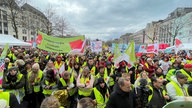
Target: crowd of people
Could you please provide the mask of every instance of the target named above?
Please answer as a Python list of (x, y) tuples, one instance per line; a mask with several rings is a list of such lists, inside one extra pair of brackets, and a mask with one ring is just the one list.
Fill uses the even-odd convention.
[(53, 53), (37, 49), (13, 48), (9, 50), (5, 59), (5, 66), (4, 68), (2, 85), (0, 93), (0, 103), (3, 98), (6, 102), (6, 106), (13, 108), (57, 108), (61, 107), (68, 108), (161, 108), (168, 103), (175, 100), (187, 100), (192, 94), (192, 51), (190, 51), (188, 55), (185, 51), (182, 51), (177, 54), (164, 54), (162, 53), (152, 57), (144, 54), (140, 57), (138, 57), (133, 66), (130, 66), (128, 62), (123, 60), (124, 61), (119, 62), (117, 66), (114, 65), (113, 54), (109, 51), (103, 51), (99, 53), (95, 53), (88, 50), (83, 54), (75, 54)]

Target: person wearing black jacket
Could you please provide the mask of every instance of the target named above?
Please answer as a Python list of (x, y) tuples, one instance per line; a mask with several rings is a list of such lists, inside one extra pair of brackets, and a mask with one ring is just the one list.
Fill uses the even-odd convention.
[(151, 89), (153, 89), (152, 96), (150, 100), (149, 101), (149, 107), (147, 108), (162, 108), (165, 104), (166, 106), (166, 101), (170, 100), (169, 96), (166, 94), (164, 93), (166, 93), (164, 89), (162, 88), (163, 84), (163, 80), (160, 80), (162, 79), (156, 77), (152, 77), (151, 81), (152, 79), (152, 84)]
[(135, 104), (134, 94), (131, 90), (131, 86), (130, 77), (128, 78), (124, 77), (120, 77), (118, 81), (118, 86), (116, 90), (112, 92), (106, 105), (106, 108), (135, 108), (134, 105), (135, 107), (134, 103)]

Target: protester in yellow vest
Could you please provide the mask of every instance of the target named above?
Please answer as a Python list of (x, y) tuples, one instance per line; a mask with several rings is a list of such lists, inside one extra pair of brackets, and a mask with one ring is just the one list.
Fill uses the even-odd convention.
[(10, 60), (10, 62), (14, 63), (17, 58), (16, 55), (17, 57), (18, 51), (16, 50), (11, 50), (11, 51), (8, 55), (8, 56)]
[(136, 87), (135, 88), (135, 97), (137, 101), (136, 102), (136, 108), (148, 108), (149, 102), (149, 98), (151, 94), (152, 96), (152, 90), (151, 90), (147, 80), (144, 78), (140, 78), (139, 83), (140, 85)]
[(94, 58), (93, 57), (89, 57), (88, 60), (87, 67), (90, 69), (91, 75), (95, 76), (96, 72), (96, 68)]
[(178, 70), (178, 65), (180, 65), (176, 62), (174, 62), (171, 67), (168, 71), (167, 76), (166, 74), (166, 79), (169, 81), (171, 81), (171, 77), (175, 75), (176, 74), (176, 70)]
[(149, 108), (162, 108), (165, 104), (166, 106), (166, 103), (169, 99), (170, 101), (170, 98), (167, 94), (165, 90), (164, 88), (163, 90), (163, 80), (157, 77), (152, 77), (152, 83), (150, 89), (152, 90), (152, 94), (150, 95), (148, 99), (149, 103)]
[(20, 72), (19, 74), (18, 69), (17, 67), (13, 67), (9, 69), (8, 74), (3, 77), (3, 81), (2, 88), (6, 90), (5, 91), (15, 94), (18, 99), (19, 103), (20, 102), (22, 101), (24, 96), (25, 96), (24, 85), (25, 85), (25, 81), (24, 77)]
[(143, 78), (147, 80), (147, 84), (151, 83), (151, 81), (149, 77), (148, 78), (148, 73), (144, 71), (142, 72), (141, 72), (139, 76), (136, 80), (134, 84), (134, 86), (135, 88), (139, 86), (140, 86), (140, 79), (142, 79)]
[(106, 84), (109, 85), (108, 83), (109, 83), (110, 76), (109, 78), (106, 72), (105, 74), (105, 68), (102, 64), (101, 67), (100, 65), (98, 71), (99, 71), (97, 75), (95, 77), (95, 84), (96, 84), (99, 78), (103, 78)]
[[(19, 108), (19, 104), (17, 99), (15, 95), (11, 93), (7, 92), (3, 92), (3, 90), (0, 90), (0, 101), (2, 100), (6, 102), (5, 103), (6, 107), (0, 107), (3, 108)], [(0, 102), (0, 106), (2, 106), (1, 102)]]
[(90, 96), (91, 93), (93, 88), (94, 79), (95, 78), (91, 75), (90, 70), (88, 67), (84, 67), (83, 70), (84, 71), (80, 74), (79, 75), (77, 79), (77, 87), (79, 88), (78, 91), (79, 99), (83, 98), (84, 97)]
[(33, 64), (32, 69), (32, 71), (28, 73), (27, 81), (28, 85), (27, 94), (28, 92), (27, 97), (29, 101), (30, 99), (29, 104), (30, 108), (32, 106), (35, 108), (39, 108), (42, 101), (43, 101), (44, 97), (42, 93), (41, 82), (43, 79), (43, 72), (41, 71), (38, 63), (34, 63), (36, 64)]
[(45, 97), (50, 96), (56, 89), (57, 91), (58, 85), (57, 84), (59, 79), (57, 78), (55, 74), (53, 69), (51, 69), (47, 71), (45, 76), (43, 80), (41, 86), (42, 84), (43, 92), (43, 93)]
[(108, 81), (110, 89), (112, 90), (115, 83), (114, 78), (115, 78), (114, 74), (114, 70), (112, 66), (112, 63), (109, 61), (106, 62), (105, 74), (107, 74), (110, 78), (109, 79), (109, 83)]
[(9, 68), (11, 68), (13, 64), (11, 63), (9, 58), (5, 58), (5, 61), (4, 72), (7, 72)]
[(108, 88), (103, 78), (99, 78), (97, 81), (97, 83), (95, 87), (94, 86), (93, 90), (91, 94), (91, 97), (95, 102), (96, 100), (97, 108), (105, 108), (107, 102), (109, 98), (110, 93)]
[(179, 71), (177, 71), (176, 76), (177, 77), (172, 77), (171, 83), (170, 81), (166, 86), (167, 92), (171, 99), (172, 100), (184, 99), (186, 97), (190, 95), (188, 95), (187, 86), (185, 85), (187, 82), (187, 76), (183, 74)]
[(70, 101), (70, 106), (69, 104), (64, 107), (74, 107), (72, 106), (76, 105), (75, 97), (74, 94), (75, 94), (77, 89), (76, 88), (74, 75), (74, 71), (73, 73), (70, 73), (66, 71), (64, 72), (63, 72), (59, 81), (58, 85), (58, 89), (61, 90), (67, 90), (67, 91), (69, 95), (67, 100)]
[(74, 76), (76, 80), (77, 78), (78, 77), (81, 72), (82, 74), (82, 67), (81, 67), (79, 62), (75, 62), (74, 65)]
[(188, 82), (191, 82), (192, 84), (192, 64), (185, 64), (183, 69), (180, 69), (180, 72), (187, 76), (188, 80)]
[(63, 65), (62, 56), (58, 55), (56, 58), (56, 61), (54, 63), (55, 68), (59, 70), (62, 65)]
[(62, 73), (62, 75), (60, 79), (58, 84), (58, 88), (59, 90), (66, 89), (67, 89), (68, 92), (70, 96), (73, 96), (75, 92), (75, 86), (76, 88), (75, 82), (74, 73), (70, 73), (66, 71), (67, 72)]
[(157, 67), (155, 70), (155, 74), (154, 72), (153, 77), (155, 77), (159, 78), (163, 80), (166, 80), (164, 78), (163, 69), (161, 67)]

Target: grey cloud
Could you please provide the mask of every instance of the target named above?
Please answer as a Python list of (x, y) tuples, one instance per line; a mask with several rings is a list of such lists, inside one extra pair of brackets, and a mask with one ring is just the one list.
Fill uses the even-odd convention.
[[(178, 7), (188, 6), (192, 6), (192, 1), (190, 0), (65, 0), (65, 3), (64, 1), (58, 6), (63, 7), (67, 1), (71, 4), (75, 3), (78, 4), (86, 9), (87, 10), (79, 15), (71, 13), (65, 13), (65, 9), (61, 12), (60, 13), (64, 15), (70, 24), (71, 25), (75, 28), (75, 30), (82, 34), (87, 33), (107, 33), (112, 35), (110, 36), (122, 34), (128, 32), (133, 32), (146, 26), (146, 24), (152, 21), (166, 18), (170, 12), (171, 12)], [(37, 1), (39, 0), (35, 0), (33, 1)]]

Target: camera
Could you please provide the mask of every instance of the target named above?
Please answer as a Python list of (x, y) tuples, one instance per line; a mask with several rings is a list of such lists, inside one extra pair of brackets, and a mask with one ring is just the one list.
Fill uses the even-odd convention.
[(152, 90), (150, 90), (150, 89), (147, 85), (146, 87), (147, 83), (147, 80), (143, 78), (141, 78), (140, 81), (140, 86), (136, 88), (136, 92), (135, 90), (136, 96), (137, 108), (144, 108), (148, 106), (149, 102), (148, 101), (148, 97), (152, 94)]

